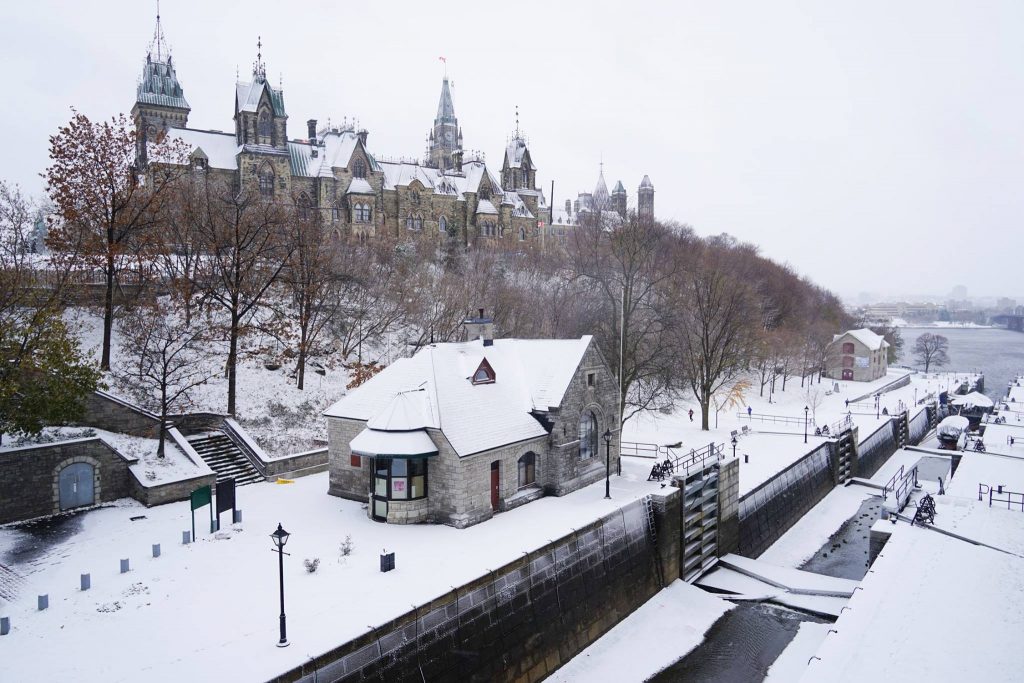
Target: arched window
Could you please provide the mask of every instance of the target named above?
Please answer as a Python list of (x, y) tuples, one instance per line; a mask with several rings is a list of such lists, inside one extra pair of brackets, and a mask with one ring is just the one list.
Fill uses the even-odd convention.
[(258, 174), (258, 182), (260, 195), (268, 198), (274, 196), (274, 174), (272, 168), (268, 165), (264, 165), (260, 170)]
[(490, 188), (485, 183), (479, 187), (479, 195), (480, 199), (489, 199), (491, 196)]
[(582, 413), (579, 424), (579, 450), (581, 459), (589, 459), (595, 456), (598, 452), (598, 428), (596, 416), (591, 411), (587, 410)]
[(353, 176), (356, 178), (365, 178), (366, 174), (366, 165), (362, 159), (359, 159), (354, 162), (353, 167)]
[(332, 222), (336, 222), (340, 221), (341, 215), (341, 210), (336, 206), (331, 208), (331, 212)]
[(439, 232), (447, 232), (447, 221), (445, 216), (441, 216), (439, 219)]
[(297, 204), (299, 218), (306, 221), (309, 217), (310, 198), (304, 193), (302, 193), (299, 198)]
[(413, 229), (417, 231), (421, 231), (423, 226), (423, 220), (421, 216), (418, 215), (414, 217), (414, 227)]
[(519, 458), (518, 463), (518, 487), (521, 488), (535, 484), (536, 480), (536, 456), (534, 452), (530, 451)]
[(525, 241), (526, 237), (526, 233), (525, 228), (521, 227), (519, 229), (519, 240), (521, 241)]
[(272, 138), (273, 134), (273, 126), (271, 116), (267, 110), (260, 111), (258, 122), (258, 135), (261, 137)]

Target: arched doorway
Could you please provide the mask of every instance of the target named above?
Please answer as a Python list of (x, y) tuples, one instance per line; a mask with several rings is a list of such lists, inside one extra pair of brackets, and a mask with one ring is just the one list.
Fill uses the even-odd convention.
[(69, 464), (60, 471), (58, 480), (59, 498), (59, 506), (61, 511), (94, 504), (95, 500), (94, 491), (94, 466), (84, 462)]

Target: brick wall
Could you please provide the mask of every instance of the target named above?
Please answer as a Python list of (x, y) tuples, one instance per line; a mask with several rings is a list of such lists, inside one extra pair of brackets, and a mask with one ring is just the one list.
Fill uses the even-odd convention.
[(94, 492), (96, 503), (105, 502), (128, 496), (130, 492), (129, 462), (100, 439), (90, 438), (16, 449), (0, 453), (0, 524), (59, 513), (58, 476), (62, 468), (75, 462), (87, 462), (95, 467)]

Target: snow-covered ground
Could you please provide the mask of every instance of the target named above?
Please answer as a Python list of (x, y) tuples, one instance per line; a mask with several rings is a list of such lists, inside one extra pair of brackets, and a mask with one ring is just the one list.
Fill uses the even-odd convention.
[[(271, 341), (255, 337), (248, 340), (248, 353), (242, 353), (237, 371), (237, 419), (256, 439), (269, 455), (278, 456), (305, 451), (321, 445), (326, 438), (326, 423), (322, 416), (322, 411), (346, 393), (346, 386), (350, 379), (349, 373), (339, 364), (326, 368), (323, 376), (316, 374), (311, 366), (307, 366), (304, 390), (298, 390), (294, 376), (295, 362), (286, 359), (278, 370), (268, 370), (264, 364), (272, 357), (252, 351), (263, 344), (272, 345)], [(191, 402), (187, 411), (225, 413), (227, 406), (227, 381), (223, 373), (223, 365), (227, 356), (225, 344), (210, 342), (215, 354), (202, 362), (211, 365), (211, 377), (206, 384), (197, 387), (190, 392)], [(102, 319), (87, 309), (69, 309), (65, 315), (75, 330), (84, 350), (98, 358), (102, 339)], [(109, 392), (132, 403), (137, 403), (137, 397), (113, 374), (108, 372), (104, 378)], [(112, 339), (112, 366), (116, 369), (122, 361), (119, 333), (115, 324)]]
[(670, 665), (703, 642), (705, 632), (734, 604), (677, 579), (566, 664), (546, 680), (555, 683), (615, 683), (644, 680)]
[[(288, 484), (259, 483), (237, 490), (245, 523), (211, 536), (202, 531), (208, 527), (208, 508), (196, 511), (198, 542), (182, 547), (181, 532), (191, 527), (187, 501), (147, 509), (131, 501), (81, 514), (73, 520), (82, 527), (64, 540), (46, 543), (17, 528), (0, 529), (0, 560), (25, 576), (26, 584), (13, 604), (0, 603), (2, 615), (11, 617), (13, 631), (0, 642), (4, 650), (3, 670), (15, 680), (145, 681), (182, 680), (254, 680), (272, 677), (444, 593), (651, 492), (660, 491), (660, 483), (646, 483), (647, 467), (626, 461), (622, 477), (612, 477), (612, 501), (604, 500), (604, 481), (560, 498), (544, 498), (464, 530), (438, 525), (386, 525), (369, 521), (361, 504), (326, 495), (326, 474), (313, 475)], [(286, 546), (285, 581), (290, 648), (278, 649), (278, 569), (269, 536), (279, 522), (293, 535)], [(43, 544), (43, 553), (19, 564), (15, 551), (26, 544)], [(397, 570), (384, 574), (379, 571), (379, 552), (395, 551)], [(36, 594), (50, 594), (50, 610), (36, 612)], [(80, 573), (92, 574), (92, 590), (78, 591)], [(302, 566), (304, 559), (320, 558), (319, 570), (310, 575)], [(343, 558), (338, 547), (350, 535), (355, 551)], [(118, 574), (120, 558), (130, 558), (133, 570), (125, 575)], [(162, 557), (151, 558), (152, 543), (162, 543)]]
[[(740, 470), (740, 495), (744, 494), (819, 446), (823, 439), (814, 437), (814, 426), (835, 424), (849, 415), (857, 426), (862, 440), (877, 430), (888, 417), (880, 414), (884, 410), (895, 414), (900, 405), (913, 406), (915, 401), (956, 386), (958, 380), (975, 376), (968, 373), (920, 373), (901, 368), (891, 368), (885, 377), (870, 383), (826, 380), (809, 388), (819, 393), (817, 399), (820, 403), (810, 416), (808, 444), (804, 444), (804, 407), (813, 403), (806, 387), (801, 390), (799, 378), (790, 378), (785, 392), (776, 391), (769, 402), (767, 392), (763, 398), (754, 391), (748, 393), (744, 401), (752, 409), (749, 417), (745, 407), (720, 412), (716, 429), (713, 413), (710, 419), (712, 429), (706, 432), (700, 429), (699, 405), (694, 401), (683, 402), (669, 415), (651, 411), (632, 417), (624, 427), (623, 440), (662, 446), (681, 443), (680, 452), (701, 448), (712, 442), (724, 445), (731, 456), (731, 433), (740, 432), (736, 449)], [(911, 384), (881, 394), (880, 404), (876, 410), (872, 395), (910, 374)], [(911, 409), (911, 418), (924, 406)], [(688, 416), (690, 408), (694, 411), (693, 422)], [(749, 434), (742, 435), (742, 427), (747, 427)]]

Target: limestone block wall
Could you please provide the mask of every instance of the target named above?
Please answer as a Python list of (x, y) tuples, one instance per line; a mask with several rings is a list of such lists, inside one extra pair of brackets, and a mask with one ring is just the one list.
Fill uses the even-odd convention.
[(155, 415), (130, 404), (102, 391), (96, 391), (86, 397), (84, 413), (80, 424), (105, 430), (149, 438), (158, 437), (159, 418)]
[(93, 437), (0, 452), (0, 524), (60, 513), (58, 482), (60, 470), (74, 462), (87, 462), (95, 467), (94, 492), (96, 503), (111, 501), (130, 495), (130, 462), (97, 437)]

